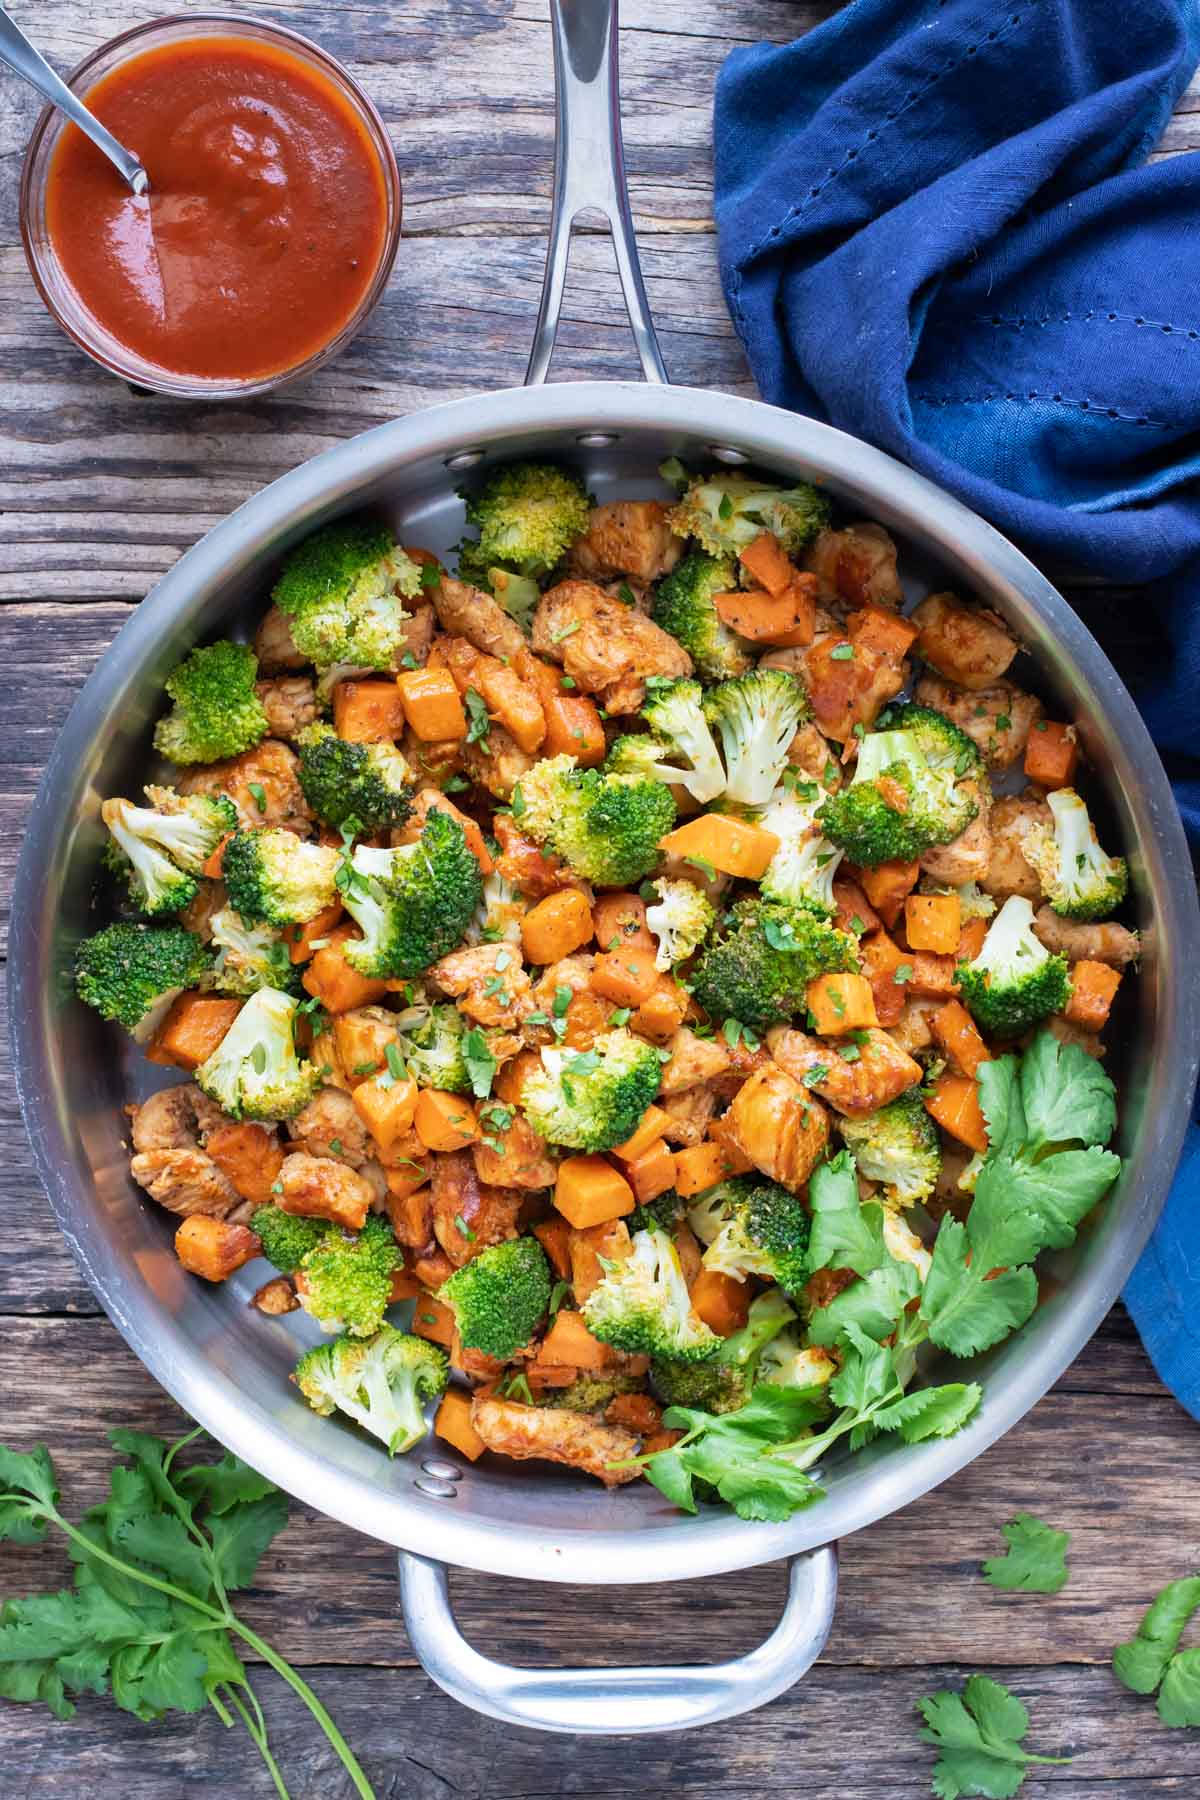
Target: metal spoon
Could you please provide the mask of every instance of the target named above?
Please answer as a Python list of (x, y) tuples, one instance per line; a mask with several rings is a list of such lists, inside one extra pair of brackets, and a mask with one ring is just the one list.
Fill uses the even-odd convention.
[(0, 5), (0, 61), (33, 86), (47, 100), (67, 115), (110, 160), (137, 197), (149, 190), (149, 178), (138, 158), (112, 135), (58, 76), (4, 9)]

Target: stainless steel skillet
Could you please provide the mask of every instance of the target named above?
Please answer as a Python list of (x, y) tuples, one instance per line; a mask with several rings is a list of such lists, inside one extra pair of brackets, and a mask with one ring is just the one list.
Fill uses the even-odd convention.
[[(834, 1540), (914, 1500), (986, 1449), (1049, 1389), (1096, 1328), (1144, 1244), (1167, 1192), (1185, 1126), (1200, 1040), (1200, 919), (1181, 827), (1160, 762), (1117, 674), (1066, 602), (1017, 550), (967, 509), (892, 459), (848, 436), (757, 402), (667, 386), (640, 278), (622, 170), (617, 102), (615, 0), (553, 0), (559, 115), (554, 221), (528, 386), (434, 408), (364, 434), (298, 468), (255, 496), (181, 559), (125, 626), (81, 693), (54, 751), (34, 807), (16, 881), (10, 954), (12, 1029), (20, 1098), (42, 1177), (61, 1227), (107, 1312), (152, 1373), (213, 1434), (306, 1502), (400, 1549), (401, 1598), (411, 1642), (431, 1676), (468, 1705), (512, 1723), (582, 1733), (676, 1730), (747, 1710), (780, 1692), (810, 1666), (827, 1634), (835, 1591)], [(376, 1445), (311, 1414), (286, 1381), (297, 1351), (295, 1321), (269, 1321), (245, 1306), (256, 1279), (246, 1270), (220, 1290), (188, 1278), (171, 1255), (169, 1223), (128, 1179), (120, 1109), (151, 1073), (70, 997), (73, 946), (87, 930), (102, 797), (131, 789), (144, 765), (164, 675), (191, 643), (240, 627), (259, 613), (279, 554), (322, 520), (364, 504), (384, 508), (408, 539), (446, 550), (461, 535), (461, 472), (527, 453), (573, 460), (601, 499), (656, 491), (656, 467), (670, 453), (697, 464), (746, 462), (823, 483), (849, 515), (880, 519), (901, 541), (903, 567), (987, 601), (1014, 625), (1058, 714), (1075, 720), (1134, 868), (1135, 901), (1147, 951), (1121, 1030), (1123, 1174), (1096, 1227), (1055, 1267), (1055, 1291), (1024, 1330), (972, 1370), (986, 1390), (982, 1413), (958, 1438), (912, 1447), (882, 1441), (827, 1471), (827, 1497), (785, 1525), (747, 1525), (717, 1510), (686, 1518), (643, 1483), (610, 1495), (564, 1473), (486, 1459), (467, 1469), (435, 1444), (391, 1465)], [(459, 1637), (447, 1600), (447, 1563), (530, 1579), (610, 1584), (696, 1578), (781, 1557), (792, 1558), (785, 1614), (771, 1639), (749, 1658), (712, 1668), (527, 1671), (489, 1663)], [(622, 282), (647, 383), (543, 385), (557, 327), (572, 220), (583, 206), (599, 206), (611, 220)]]

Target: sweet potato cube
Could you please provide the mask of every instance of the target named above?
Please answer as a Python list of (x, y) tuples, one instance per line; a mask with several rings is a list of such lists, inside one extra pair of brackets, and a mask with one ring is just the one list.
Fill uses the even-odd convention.
[(441, 1345), (447, 1349), (451, 1348), (456, 1334), (456, 1326), (453, 1311), (445, 1304), (426, 1291), (417, 1297), (411, 1329), (414, 1334)]
[(926, 951), (949, 955), (957, 954), (961, 925), (961, 902), (957, 895), (946, 896), (910, 894), (905, 902), (905, 933), (909, 947), (912, 951)]
[(895, 925), (906, 897), (916, 885), (920, 871), (919, 861), (892, 860), (870, 868), (861, 868), (856, 871), (856, 877), (871, 904), (889, 929)]
[(562, 888), (540, 900), (521, 920), (522, 947), (526, 958), (532, 964), (546, 966), (562, 959), (591, 941), (593, 934), (592, 912), (585, 895), (577, 888)]
[(178, 995), (146, 1054), (149, 1061), (159, 1065), (176, 1066), (189, 1072), (195, 1070), (217, 1049), (241, 1008), (241, 1000), (189, 991)]
[(984, 1153), (988, 1150), (987, 1125), (979, 1102), (977, 1081), (972, 1077), (943, 1073), (924, 1100), (927, 1111), (944, 1130), (974, 1151)]
[(992, 1057), (966, 1008), (957, 1000), (951, 1000), (929, 1015), (929, 1024), (934, 1038), (939, 1047), (962, 1074), (974, 1078), (981, 1064)]
[(847, 616), (847, 632), (854, 646), (871, 650), (890, 661), (901, 663), (919, 634), (918, 629), (906, 618), (895, 610), (874, 603), (870, 603)]
[(569, 1248), (570, 1225), (563, 1216), (553, 1216), (536, 1223), (532, 1228), (532, 1233), (541, 1244), (556, 1278), (563, 1281), (571, 1281), (571, 1264)]
[(333, 716), (335, 729), (339, 738), (359, 742), (394, 742), (400, 738), (404, 730), (405, 714), (395, 679), (350, 679), (337, 682), (333, 690)]
[(604, 1277), (605, 1271), (602, 1260), (609, 1263), (623, 1260), (631, 1252), (631, 1237), (623, 1219), (618, 1218), (581, 1230), (571, 1229), (567, 1238), (571, 1265), (571, 1283), (576, 1304), (582, 1305)]
[(471, 1422), (471, 1397), (461, 1388), (449, 1388), (443, 1396), (435, 1416), (433, 1428), (436, 1435), (471, 1462), (476, 1462), (487, 1447)]
[(282, 934), (289, 947), (290, 960), (294, 965), (308, 962), (343, 917), (343, 907), (339, 901), (323, 909), (309, 922), (285, 927)]
[(243, 1226), (202, 1214), (193, 1214), (182, 1221), (176, 1233), (174, 1242), (176, 1254), (182, 1265), (191, 1272), (211, 1282), (222, 1282), (244, 1264), (261, 1254), (261, 1244), (257, 1234)]
[(385, 1153), (392, 1151), (397, 1142), (408, 1133), (413, 1124), (418, 1095), (415, 1082), (410, 1078), (396, 1079), (385, 1071), (355, 1084), (352, 1095), (355, 1107), (378, 1148)]
[(662, 972), (654, 989), (635, 1010), (629, 1023), (632, 1030), (658, 1044), (665, 1044), (682, 1025), (688, 1011), (688, 996), (678, 982)]
[(878, 1023), (871, 984), (867, 977), (852, 973), (836, 973), (819, 976), (809, 982), (806, 992), (806, 1002), (815, 1022), (815, 1031), (822, 1036), (843, 1037), (851, 1031), (875, 1027)]
[(559, 1165), (554, 1193), (554, 1205), (577, 1231), (602, 1224), (634, 1211), (635, 1201), (633, 1190), (628, 1181), (601, 1155), (582, 1155), (565, 1158)]
[(607, 750), (603, 724), (594, 701), (584, 695), (559, 692), (542, 700), (545, 719), (545, 736), (541, 748), (541, 756), (548, 757), (569, 753), (580, 767), (596, 766), (604, 760)]
[(738, 553), (740, 562), (758, 585), (772, 596), (784, 593), (791, 584), (796, 571), (775, 534), (765, 529)]
[(395, 679), (404, 715), (415, 737), (424, 742), (444, 742), (466, 739), (467, 721), (458, 689), (448, 669), (427, 667), (402, 673)]
[(896, 979), (896, 973), (904, 966), (904, 955), (885, 930), (880, 929), (869, 933), (860, 940), (859, 954), (872, 989), (878, 1022), (885, 1029), (897, 1023), (904, 1009), (907, 985)]
[(1083, 1029), (1094, 1032), (1100, 1031), (1107, 1021), (1110, 1008), (1122, 978), (1121, 971), (1096, 961), (1081, 959), (1071, 968), (1071, 996), (1064, 1010), (1064, 1018)]
[(626, 892), (606, 893), (597, 898), (592, 907), (596, 942), (601, 952), (610, 952), (620, 949), (640, 949), (656, 953), (656, 940), (646, 924), (646, 905), (640, 896)]
[(955, 954), (956, 961), (973, 961), (981, 951), (990, 920), (980, 917), (974, 917), (963, 921)]
[(414, 1118), (415, 1130), (422, 1144), (433, 1152), (446, 1152), (463, 1148), (479, 1137), (479, 1127), (475, 1108), (471, 1100), (459, 1094), (425, 1088), (418, 1095)]
[(1036, 720), (1028, 736), (1024, 760), (1024, 771), (1028, 780), (1050, 791), (1071, 785), (1078, 765), (1079, 755), (1075, 727), (1045, 719)]
[(746, 1326), (752, 1295), (751, 1284), (719, 1271), (702, 1269), (691, 1287), (690, 1298), (693, 1311), (720, 1337), (729, 1337)]
[(637, 1007), (647, 1000), (658, 986), (659, 977), (654, 954), (648, 950), (623, 948), (597, 955), (589, 979), (591, 990), (618, 1007)]
[(671, 1188), (675, 1181), (675, 1155), (664, 1141), (660, 1139), (638, 1157), (626, 1163), (626, 1174), (639, 1204), (645, 1204)]
[(659, 848), (669, 855), (737, 877), (754, 880), (761, 878), (780, 845), (780, 837), (769, 831), (725, 814), (705, 814), (688, 821), (660, 839)]
[(323, 947), (315, 952), (302, 977), (302, 984), (307, 992), (319, 1001), (329, 1015), (337, 1015), (381, 1000), (387, 992), (386, 982), (358, 974), (345, 959), (343, 948), (346, 942), (361, 938), (362, 934), (356, 925), (349, 923), (337, 927), (329, 935)]
[(580, 1312), (563, 1309), (558, 1312), (539, 1348), (538, 1360), (546, 1364), (596, 1370), (610, 1366), (615, 1360), (613, 1349), (591, 1335)]
[(283, 1152), (276, 1133), (261, 1124), (248, 1121), (221, 1125), (207, 1136), (204, 1147), (207, 1154), (232, 1183), (241, 1198), (259, 1205), (271, 1204), (273, 1183), (277, 1180), (283, 1161)]
[(677, 1151), (675, 1157), (675, 1187), (680, 1196), (687, 1197), (706, 1191), (725, 1178), (725, 1151), (720, 1143), (710, 1140)]
[(904, 966), (909, 970), (906, 988), (909, 998), (947, 999), (955, 993), (957, 961), (954, 956), (940, 956), (927, 951), (910, 951)]
[(752, 1160), (746, 1156), (732, 1131), (728, 1113), (710, 1121), (707, 1130), (707, 1137), (720, 1148), (723, 1159), (721, 1180), (750, 1172), (754, 1167)]
[(614, 1149), (611, 1154), (624, 1164), (635, 1160), (662, 1138), (671, 1122), (670, 1116), (662, 1109), (653, 1104), (647, 1107), (636, 1130), (629, 1139)]
[(719, 593), (713, 596), (713, 604), (718, 617), (734, 633), (751, 642), (778, 643), (779, 638), (794, 630), (797, 622), (795, 591), (790, 585), (775, 594), (756, 589)]

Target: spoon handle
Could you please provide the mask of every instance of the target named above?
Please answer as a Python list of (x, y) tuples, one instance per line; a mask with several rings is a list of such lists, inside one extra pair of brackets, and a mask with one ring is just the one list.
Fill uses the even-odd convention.
[(48, 101), (69, 117), (113, 163), (136, 195), (146, 192), (149, 184), (147, 174), (135, 155), (117, 141), (54, 71), (4, 9), (0, 5), (0, 61), (33, 86)]

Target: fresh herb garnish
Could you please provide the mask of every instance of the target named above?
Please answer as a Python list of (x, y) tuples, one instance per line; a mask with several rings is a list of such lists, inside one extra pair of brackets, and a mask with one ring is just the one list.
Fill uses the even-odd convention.
[(489, 752), (491, 722), (486, 704), (481, 695), (472, 686), (465, 690), (464, 699), (468, 720), (467, 743), (478, 743), (485, 753)]
[(248, 790), (251, 795), (260, 814), (265, 814), (267, 807), (267, 798), (264, 786), (260, 782), (252, 781), (247, 783)]
[(474, 1027), (465, 1033), (463, 1040), (463, 1060), (476, 1098), (486, 1098), (490, 1095), (492, 1083), (498, 1066), (481, 1028)]
[(1069, 1575), (1065, 1555), (1070, 1539), (1070, 1533), (1058, 1531), (1032, 1515), (1021, 1512), (1001, 1528), (1008, 1547), (1007, 1552), (982, 1564), (982, 1575), (989, 1584), (998, 1589), (1049, 1594), (1058, 1593), (1066, 1584)]
[(945, 1690), (916, 1703), (926, 1723), (918, 1735), (941, 1752), (933, 1772), (933, 1790), (940, 1800), (958, 1800), (958, 1796), (979, 1795), (988, 1800), (1006, 1800), (1017, 1793), (1030, 1765), (1063, 1765), (1073, 1759), (1042, 1756), (1025, 1751), (1020, 1743), (1030, 1728), (1026, 1707), (1005, 1686), (977, 1673), (967, 1679), (961, 1695)]

